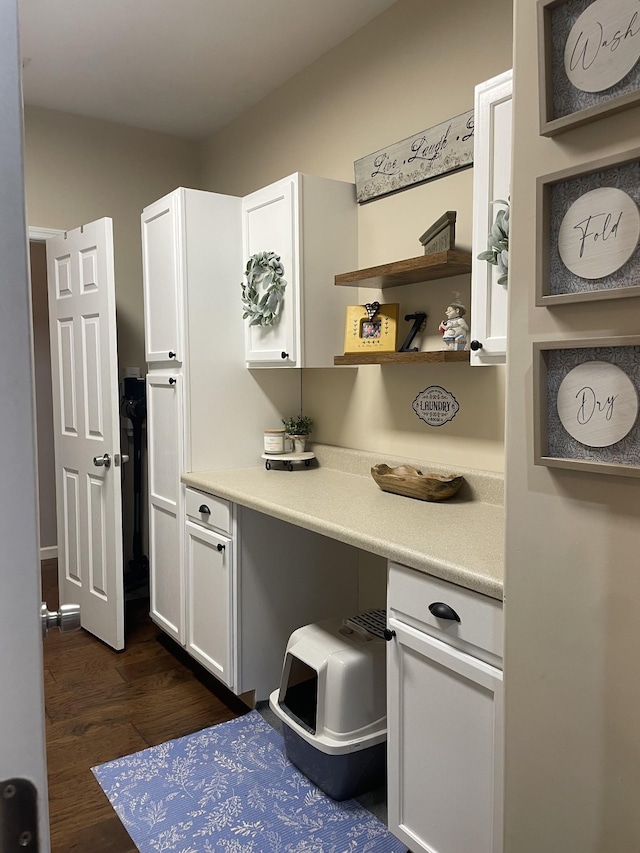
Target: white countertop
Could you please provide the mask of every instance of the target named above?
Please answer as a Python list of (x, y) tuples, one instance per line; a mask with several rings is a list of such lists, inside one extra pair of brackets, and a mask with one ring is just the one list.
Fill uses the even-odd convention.
[[(277, 467), (267, 471), (265, 467), (187, 473), (181, 479), (186, 485), (300, 526), (497, 599), (503, 599), (504, 527), (501, 475), (474, 471), (445, 469), (440, 466), (387, 456), (313, 444), (318, 460), (309, 467), (297, 466), (291, 471)], [(464, 474), (466, 482), (456, 497), (440, 502), (427, 502), (383, 492), (369, 475), (371, 465), (384, 462), (391, 465), (407, 463), (421, 466), (423, 471)]]

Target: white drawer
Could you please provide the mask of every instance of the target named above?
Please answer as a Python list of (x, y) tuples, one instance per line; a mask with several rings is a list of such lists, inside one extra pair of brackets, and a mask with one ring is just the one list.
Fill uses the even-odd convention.
[(231, 502), (190, 488), (186, 488), (185, 504), (187, 517), (199, 523), (227, 534), (231, 535)]
[[(499, 666), (503, 656), (503, 607), (500, 601), (395, 563), (389, 562), (388, 608), (390, 615), (477, 658)], [(446, 605), (454, 611), (460, 620), (438, 615), (429, 610), (429, 606), (436, 604)]]

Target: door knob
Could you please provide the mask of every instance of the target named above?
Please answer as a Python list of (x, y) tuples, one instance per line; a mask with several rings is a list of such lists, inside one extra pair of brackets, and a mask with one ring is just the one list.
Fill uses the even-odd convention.
[(93, 457), (93, 464), (97, 467), (104, 467), (109, 468), (111, 464), (111, 458), (109, 454), (105, 453), (100, 457)]
[(41, 607), (41, 619), (43, 640), (46, 637), (49, 630), (54, 627), (58, 627), (61, 633), (65, 633), (78, 630), (81, 626), (80, 611), (80, 606), (76, 604), (65, 604), (60, 606), (59, 610), (55, 611), (49, 611), (46, 602), (42, 602)]
[(470, 347), (472, 351), (477, 351), (483, 348), (483, 347), (482, 343), (476, 340), (472, 340), (470, 343)]

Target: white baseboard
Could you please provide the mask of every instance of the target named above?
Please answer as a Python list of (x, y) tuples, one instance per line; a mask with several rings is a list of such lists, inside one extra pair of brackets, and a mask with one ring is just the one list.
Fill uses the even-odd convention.
[(57, 558), (58, 554), (57, 546), (50, 546), (46, 547), (40, 547), (40, 561)]

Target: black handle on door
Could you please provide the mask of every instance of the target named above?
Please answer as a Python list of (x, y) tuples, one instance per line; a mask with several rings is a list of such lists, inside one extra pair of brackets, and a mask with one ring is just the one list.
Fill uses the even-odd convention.
[(225, 545), (223, 544), (218, 543), (216, 547), (219, 552), (223, 551), (225, 549)]
[(175, 378), (171, 377), (168, 381), (170, 385), (171, 385), (175, 384), (177, 380)]
[(169, 351), (168, 356), (171, 359), (176, 358), (176, 353), (172, 351)]
[(476, 340), (471, 340), (470, 345), (471, 350), (476, 351), (482, 349), (483, 347), (482, 343)]
[(210, 515), (212, 513), (211, 512), (208, 506), (204, 504), (202, 504), (199, 508), (199, 512), (202, 514), (206, 515)]
[(281, 357), (283, 360), (289, 358), (289, 354), (286, 352), (282, 351), (281, 353)]
[(383, 635), (384, 639), (388, 642), (392, 640), (396, 635), (396, 632), (388, 628), (384, 628), (386, 629), (383, 629)]
[(460, 618), (456, 612), (447, 604), (440, 602), (435, 602), (429, 605), (429, 611), (437, 618), (461, 622)]

